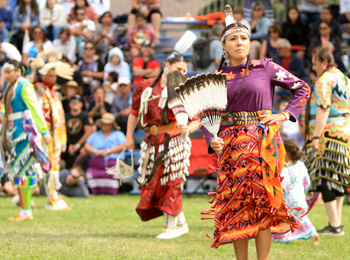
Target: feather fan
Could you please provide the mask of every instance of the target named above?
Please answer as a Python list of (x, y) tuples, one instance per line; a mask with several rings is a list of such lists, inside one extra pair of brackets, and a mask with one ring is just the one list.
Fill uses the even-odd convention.
[(176, 93), (175, 88), (177, 87), (186, 80), (186, 76), (182, 74), (182, 73), (178, 71), (174, 71), (168, 75), (168, 80), (167, 78), (168, 84), (167, 83), (168, 97), (168, 106), (170, 110), (171, 108), (179, 125), (187, 125), (188, 121), (188, 115), (186, 111), (178, 94)]
[(233, 16), (233, 12), (231, 7), (230, 5), (226, 5), (224, 9), (225, 19), (225, 25), (227, 26), (235, 22), (235, 20)]
[(6, 55), (10, 58), (8, 59), (12, 59), (20, 62), (22, 59), (22, 57), (20, 53), (17, 48), (13, 45), (7, 42), (3, 42), (2, 44), (1, 42), (1, 46)]
[(217, 134), (219, 130), (222, 114), (227, 105), (227, 98), (226, 75), (221, 73), (210, 73), (206, 74), (200, 74), (190, 78), (176, 88), (176, 92), (178, 93), (183, 104), (190, 118), (195, 118), (199, 120), (202, 126), (204, 126), (217, 140)]
[(176, 43), (174, 49), (177, 52), (181, 54), (181, 53), (185, 53), (192, 45), (195, 41), (196, 41), (197, 37), (194, 33), (188, 30), (182, 35), (182, 36)]

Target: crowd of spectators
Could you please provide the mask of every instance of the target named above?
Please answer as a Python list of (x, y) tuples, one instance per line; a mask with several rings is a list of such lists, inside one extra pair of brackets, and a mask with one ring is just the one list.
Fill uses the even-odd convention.
[[(125, 139), (126, 127), (131, 104), (132, 92), (141, 80), (158, 76), (161, 68), (160, 62), (155, 59), (155, 51), (159, 43), (161, 16), (159, 0), (131, 0), (132, 9), (125, 24), (115, 24), (110, 8), (110, 0), (19, 0), (16, 6), (13, 1), (0, 0), (0, 42), (12, 42), (22, 54), (22, 62), (26, 68), (26, 74), (31, 74), (31, 62), (40, 52), (55, 49), (62, 54), (62, 60), (71, 64), (75, 71), (73, 80), (61, 84), (62, 102), (66, 116), (67, 140), (67, 151), (61, 156), (65, 163), (64, 168), (70, 169), (87, 160), (90, 184), (94, 171), (98, 172), (122, 151), (121, 146)], [(348, 64), (343, 65), (347, 53), (343, 53), (341, 47), (344, 33), (350, 33), (350, 1), (340, 1), (340, 11), (336, 14), (333, 9), (325, 5), (327, 0), (301, 1), (301, 8), (289, 7), (286, 20), (278, 23), (274, 20), (271, 2), (267, 1), (245, 1), (244, 8), (236, 7), (233, 11), (236, 20), (246, 25), (251, 31), (251, 59), (270, 58), (300, 78), (314, 80), (315, 76), (311, 70), (311, 55), (313, 47), (320, 46), (330, 48), (340, 69), (347, 74)], [(220, 62), (222, 53), (220, 37), (224, 26), (216, 23), (212, 28), (210, 36), (210, 54), (212, 65), (198, 72), (207, 72), (214, 71)], [(288, 95), (278, 91), (275, 108), (278, 109), (278, 103), (288, 100)], [(72, 174), (63, 173), (69, 183), (78, 183), (70, 181)], [(74, 172), (78, 177), (73, 180), (79, 179), (79, 171)], [(290, 130), (293, 125), (284, 128)], [(12, 192), (10, 186), (6, 187)]]

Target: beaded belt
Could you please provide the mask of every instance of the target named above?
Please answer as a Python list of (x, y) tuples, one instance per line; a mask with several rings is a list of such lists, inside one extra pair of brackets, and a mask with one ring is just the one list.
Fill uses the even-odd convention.
[(223, 125), (235, 126), (236, 125), (245, 125), (258, 124), (260, 121), (258, 112), (249, 112), (241, 111), (243, 112), (224, 113), (222, 116), (222, 118), (220, 124)]

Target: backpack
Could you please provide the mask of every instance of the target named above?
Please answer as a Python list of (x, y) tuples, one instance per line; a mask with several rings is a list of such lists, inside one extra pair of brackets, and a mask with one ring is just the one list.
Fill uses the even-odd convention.
[(194, 42), (193, 47), (194, 50), (192, 56), (192, 63), (194, 68), (198, 68), (203, 69), (207, 68), (212, 63), (213, 59), (211, 59), (210, 54), (210, 44), (213, 40), (217, 39), (201, 38)]

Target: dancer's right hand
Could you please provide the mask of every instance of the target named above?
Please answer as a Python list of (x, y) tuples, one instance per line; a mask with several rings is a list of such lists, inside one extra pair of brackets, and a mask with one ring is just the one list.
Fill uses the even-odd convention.
[(221, 152), (224, 146), (224, 142), (222, 138), (218, 137), (218, 140), (214, 139), (212, 139), (210, 143), (210, 147), (218, 154), (221, 154)]
[(130, 138), (131, 139), (127, 138), (125, 143), (125, 147), (127, 148), (129, 152), (133, 152), (134, 148), (134, 140)]
[(43, 135), (44, 141), (47, 145), (51, 140), (52, 138), (50, 134), (48, 134), (44, 136)]

